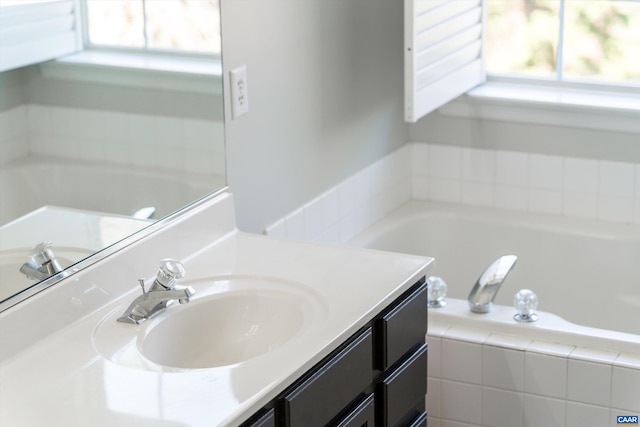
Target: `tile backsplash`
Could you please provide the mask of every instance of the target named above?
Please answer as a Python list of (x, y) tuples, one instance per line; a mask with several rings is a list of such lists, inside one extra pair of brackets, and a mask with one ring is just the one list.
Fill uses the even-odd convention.
[[(224, 173), (225, 158), (222, 122), (97, 110), (28, 104), (0, 112), (0, 128), (4, 130), (0, 136), (0, 146), (3, 150), (0, 163), (4, 164), (28, 155), (44, 156), (69, 160), (85, 160), (140, 167), (170, 170), (188, 170), (192, 173)], [(213, 135), (221, 135), (214, 139)]]
[(264, 233), (284, 237), (332, 243), (345, 243), (358, 233), (410, 199), (430, 200), (491, 207), (515, 211), (542, 213), (611, 222), (640, 224), (640, 164), (596, 160), (500, 150), (492, 150), (423, 143), (408, 143), (278, 220), (266, 229)]

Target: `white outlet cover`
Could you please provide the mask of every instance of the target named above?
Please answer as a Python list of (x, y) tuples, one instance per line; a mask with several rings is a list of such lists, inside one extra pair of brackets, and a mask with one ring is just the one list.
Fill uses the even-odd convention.
[(247, 75), (246, 66), (244, 65), (230, 71), (230, 77), (232, 108), (232, 118), (235, 119), (249, 111), (248, 94)]

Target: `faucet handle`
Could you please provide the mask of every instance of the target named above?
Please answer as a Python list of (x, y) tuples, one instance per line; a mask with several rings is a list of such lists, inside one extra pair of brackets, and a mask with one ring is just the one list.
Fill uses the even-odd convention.
[(156, 280), (155, 281), (159, 284), (166, 289), (173, 289), (176, 281), (184, 277), (185, 275), (185, 269), (182, 263), (175, 259), (163, 259), (160, 263), (160, 265)]
[(52, 241), (44, 241), (34, 246), (31, 251), (31, 256), (34, 262), (40, 265), (42, 265), (49, 261), (53, 260), (55, 257), (51, 248), (53, 244)]

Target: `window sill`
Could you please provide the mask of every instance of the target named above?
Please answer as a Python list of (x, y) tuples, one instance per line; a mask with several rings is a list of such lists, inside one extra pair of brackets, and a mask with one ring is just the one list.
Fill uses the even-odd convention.
[(438, 110), (441, 115), (551, 125), (635, 133), (640, 133), (640, 96), (619, 92), (581, 89), (507, 82), (499, 82), (491, 81), (452, 101)]
[(152, 89), (171, 90), (216, 95), (222, 94), (222, 67), (220, 59), (184, 58), (179, 57), (105, 51), (83, 51), (55, 60), (39, 64), (43, 77), (91, 83), (104, 84)]

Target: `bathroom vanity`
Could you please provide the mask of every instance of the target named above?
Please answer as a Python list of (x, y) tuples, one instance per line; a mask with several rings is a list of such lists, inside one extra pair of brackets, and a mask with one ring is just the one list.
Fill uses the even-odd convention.
[[(363, 426), (426, 425), (424, 406), (427, 361), (426, 328), (426, 289), (424, 281), (433, 262), (430, 258), (285, 240), (240, 232), (235, 227), (232, 195), (224, 191), (193, 206), (170, 223), (149, 231), (146, 236), (0, 314), (0, 385), (0, 425), (41, 426), (117, 426), (121, 425), (178, 426), (283, 426), (318, 425)], [(196, 291), (187, 304), (176, 304), (138, 326), (115, 321), (141, 292), (137, 280), (140, 276), (151, 282), (162, 258), (180, 258), (188, 273), (179, 283)]]

